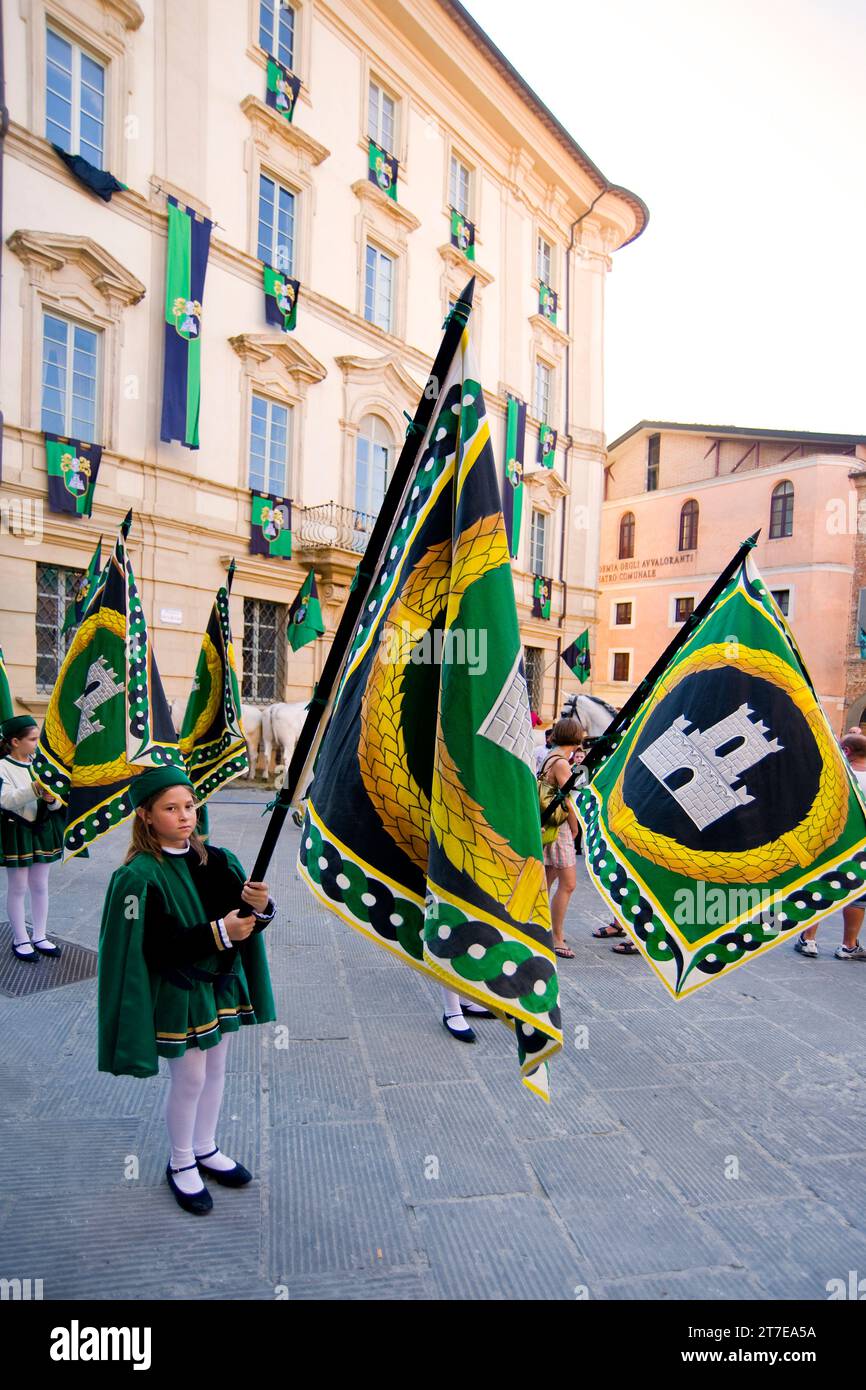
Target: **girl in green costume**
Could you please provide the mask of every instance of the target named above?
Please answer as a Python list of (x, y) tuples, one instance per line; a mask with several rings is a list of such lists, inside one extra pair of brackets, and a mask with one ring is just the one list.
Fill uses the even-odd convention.
[[(100, 930), (98, 978), (98, 1064), (101, 1071), (145, 1077), (158, 1074), (158, 1057), (168, 1059), (170, 1080), (166, 1116), (171, 1152), (165, 1175), (181, 1208), (202, 1215), (213, 1207), (200, 1172), (226, 1186), (241, 1187), (252, 1179), (248, 1170), (220, 1152), (215, 1136), (225, 1081), (228, 1035), (243, 1025), (268, 1022), (276, 1018), (262, 931), (276, 912), (265, 883), (250, 883), (232, 851), (204, 844), (196, 832), (196, 806), (193, 786), (178, 768), (163, 767), (141, 774), (130, 784), (129, 795), (135, 810), (131, 848), (109, 883)], [(236, 909), (241, 899), (253, 909), (252, 915), (242, 917)]]
[[(12, 951), (19, 960), (34, 964), (42, 956), (60, 956), (60, 948), (46, 937), (49, 865), (62, 857), (65, 812), (62, 803), (32, 779), (31, 761), (40, 737), (36, 720), (29, 716), (11, 716), (0, 725), (0, 861), (7, 869), (7, 910), (13, 933)], [(30, 891), (34, 943), (29, 941), (25, 919), (25, 895)]]

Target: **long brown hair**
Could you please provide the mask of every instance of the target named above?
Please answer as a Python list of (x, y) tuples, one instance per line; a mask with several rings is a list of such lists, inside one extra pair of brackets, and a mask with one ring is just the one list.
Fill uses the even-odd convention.
[[(155, 831), (136, 810), (133, 817), (130, 845), (123, 861), (124, 865), (130, 863), (135, 856), (141, 853), (150, 854), (161, 863), (164, 857), (163, 850)], [(207, 863), (208, 856), (206, 844), (195, 830), (189, 836), (190, 847), (196, 852), (202, 865)], [(156, 801), (168, 788), (163, 788), (142, 803), (140, 810), (150, 811)]]

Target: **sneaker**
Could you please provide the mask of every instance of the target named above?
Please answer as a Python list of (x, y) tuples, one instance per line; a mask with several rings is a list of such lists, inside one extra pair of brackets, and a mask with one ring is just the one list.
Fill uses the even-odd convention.
[(814, 939), (807, 939), (801, 932), (794, 944), (794, 949), (804, 955), (813, 958), (817, 957), (819, 953), (817, 943)]
[(858, 941), (853, 947), (849, 948), (843, 945), (838, 947), (834, 952), (835, 958), (845, 960), (866, 960), (866, 950), (862, 947)]

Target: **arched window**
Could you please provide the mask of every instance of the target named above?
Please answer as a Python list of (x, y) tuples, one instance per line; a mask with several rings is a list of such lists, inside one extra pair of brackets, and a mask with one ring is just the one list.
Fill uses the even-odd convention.
[(619, 530), (619, 536), (618, 559), (633, 559), (634, 551), (635, 525), (635, 518), (633, 513), (627, 511), (621, 518)]
[(392, 434), (385, 422), (378, 416), (368, 415), (362, 419), (356, 443), (355, 460), (355, 512), (354, 527), (356, 534), (355, 548), (363, 548), (383, 501), (388, 480), (393, 465), (394, 443)]
[(777, 485), (773, 490), (771, 498), (771, 504), (769, 538), (783, 538), (791, 536), (793, 529), (794, 489), (791, 481), (785, 480)]
[(682, 507), (680, 516), (679, 539), (679, 551), (689, 551), (697, 549), (699, 510), (699, 503), (694, 499), (689, 499)]

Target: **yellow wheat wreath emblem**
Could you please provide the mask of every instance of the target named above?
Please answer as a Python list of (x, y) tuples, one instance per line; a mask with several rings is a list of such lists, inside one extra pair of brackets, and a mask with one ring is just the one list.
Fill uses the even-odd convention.
[[(54, 687), (45, 718), (45, 732), (52, 750), (66, 768), (72, 768), (71, 781), (73, 786), (95, 786), (116, 782), (135, 776), (142, 769), (129, 763), (125, 756), (104, 763), (88, 765), (76, 764), (76, 746), (66, 731), (60, 712), (61, 682)], [(97, 631), (105, 629), (124, 641), (126, 634), (126, 621), (124, 615), (112, 609), (101, 609), (84, 619), (70, 646), (66, 659), (69, 664), (88, 646)]]
[[(738, 666), (747, 673), (765, 679), (785, 692), (804, 716), (817, 745), (822, 764), (817, 794), (807, 814), (797, 825), (776, 839), (742, 852), (697, 851), (642, 825), (623, 799), (624, 764), (609, 799), (607, 819), (611, 831), (631, 849), (660, 866), (687, 877), (722, 882), (766, 882), (798, 865), (806, 869), (840, 836), (848, 816), (849, 784), (831, 733), (815, 698), (802, 676), (785, 661), (769, 652), (739, 647)], [(661, 681), (636, 730), (636, 737), (657, 706), (684, 678), (696, 672), (730, 667), (724, 644), (714, 644), (701, 649), (675, 668), (670, 677)]]
[(447, 623), (456, 617), (464, 591), (488, 572), (510, 562), (506, 537), (498, 514), (474, 522), (459, 538), (451, 565), (451, 540), (429, 547), (411, 572), (400, 595), (387, 615), (362, 701), (358, 757), (363, 784), (387, 832), (419, 868), (426, 872), (431, 825), (449, 860), (472, 877), (489, 894), (519, 920), (548, 921), (544, 871), (540, 861), (522, 858), (488, 823), (482, 807), (469, 796), (438, 729), (434, 771), (432, 821), (430, 799), (409, 772), (402, 714), (405, 675), (414, 647), (445, 609)]

